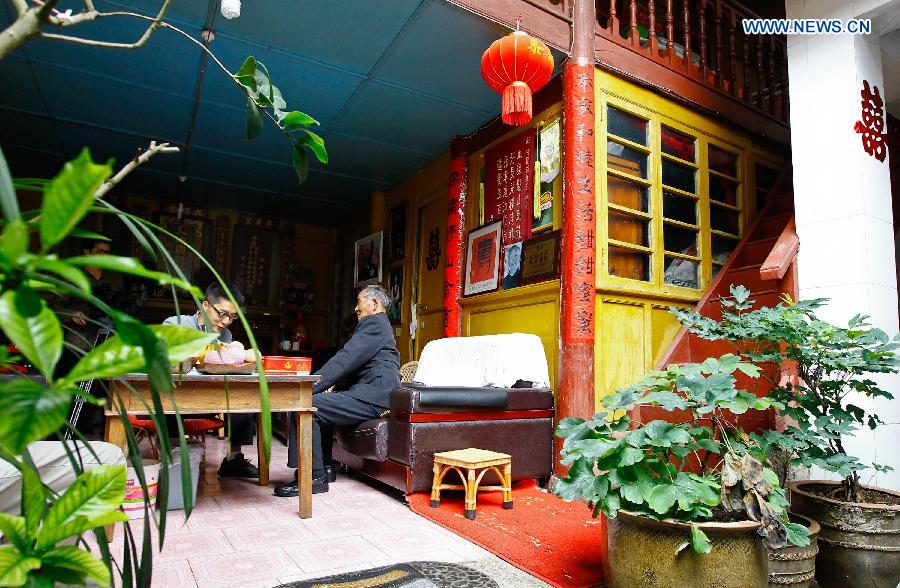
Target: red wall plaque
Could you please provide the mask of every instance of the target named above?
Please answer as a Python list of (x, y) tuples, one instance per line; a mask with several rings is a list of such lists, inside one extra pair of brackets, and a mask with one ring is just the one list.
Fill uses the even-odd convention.
[(535, 150), (535, 137), (533, 131), (527, 130), (485, 153), (485, 187), (484, 204), (485, 224), (502, 218), (501, 246), (527, 240), (531, 235), (531, 227)]

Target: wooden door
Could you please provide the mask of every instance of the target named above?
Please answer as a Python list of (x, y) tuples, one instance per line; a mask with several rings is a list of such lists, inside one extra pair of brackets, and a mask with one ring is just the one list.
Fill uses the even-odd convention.
[(417, 263), (415, 284), (416, 316), (417, 324), (414, 345), (414, 356), (417, 360), (422, 349), (428, 341), (442, 337), (444, 316), (443, 300), (445, 267), (447, 202), (445, 196), (439, 195), (419, 209), (418, 216)]

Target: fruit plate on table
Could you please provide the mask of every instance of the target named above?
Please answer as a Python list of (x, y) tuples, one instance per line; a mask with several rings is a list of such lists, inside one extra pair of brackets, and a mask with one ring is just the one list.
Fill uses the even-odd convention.
[(211, 375), (248, 375), (256, 372), (256, 363), (230, 364), (223, 364), (205, 363), (197, 366), (198, 372)]
[(312, 360), (308, 357), (276, 356), (262, 356), (263, 368), (266, 374), (299, 375), (310, 375)]

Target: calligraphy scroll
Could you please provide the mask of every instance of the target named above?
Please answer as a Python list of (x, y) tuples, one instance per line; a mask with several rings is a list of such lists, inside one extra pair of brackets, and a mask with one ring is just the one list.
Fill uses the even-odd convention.
[(485, 224), (502, 219), (501, 245), (507, 245), (528, 239), (531, 235), (534, 173), (535, 159), (535, 137), (532, 131), (526, 131), (510, 139), (485, 153), (485, 187), (484, 204)]
[(444, 289), (444, 337), (455, 337), (461, 335), (461, 317), (459, 301), (463, 284), (462, 263), (465, 226), (465, 213), (468, 177), (468, 156), (465, 152), (452, 155), (449, 175), (446, 259)]
[(268, 304), (269, 289), (274, 232), (269, 228), (262, 226), (252, 226), (248, 224), (236, 226), (234, 231), (232, 264), (234, 280), (241, 288), (246, 297), (246, 304), (254, 306), (264, 306)]

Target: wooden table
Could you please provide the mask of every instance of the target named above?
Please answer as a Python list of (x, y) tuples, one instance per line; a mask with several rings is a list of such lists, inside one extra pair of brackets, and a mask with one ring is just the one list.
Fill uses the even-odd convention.
[[(219, 375), (187, 374), (182, 376), (179, 383), (176, 379), (173, 397), (181, 415), (217, 413), (256, 413), (258, 426), (261, 411), (258, 375)], [(266, 378), (269, 389), (271, 412), (295, 412), (298, 450), (299, 516), (304, 519), (312, 517), (312, 418), (315, 410), (312, 406), (312, 386), (321, 376), (270, 375)], [(112, 399), (117, 399), (130, 415), (148, 415), (147, 405), (151, 405), (148, 378), (143, 374), (128, 374), (115, 381), (106, 408), (105, 440), (126, 450), (127, 442), (118, 406), (113, 406)], [(269, 482), (269, 467), (261, 445), (258, 441), (259, 484), (266, 487)], [(174, 414), (171, 397), (160, 395), (164, 410), (168, 414)], [(226, 377), (228, 392), (226, 400), (225, 385)]]

